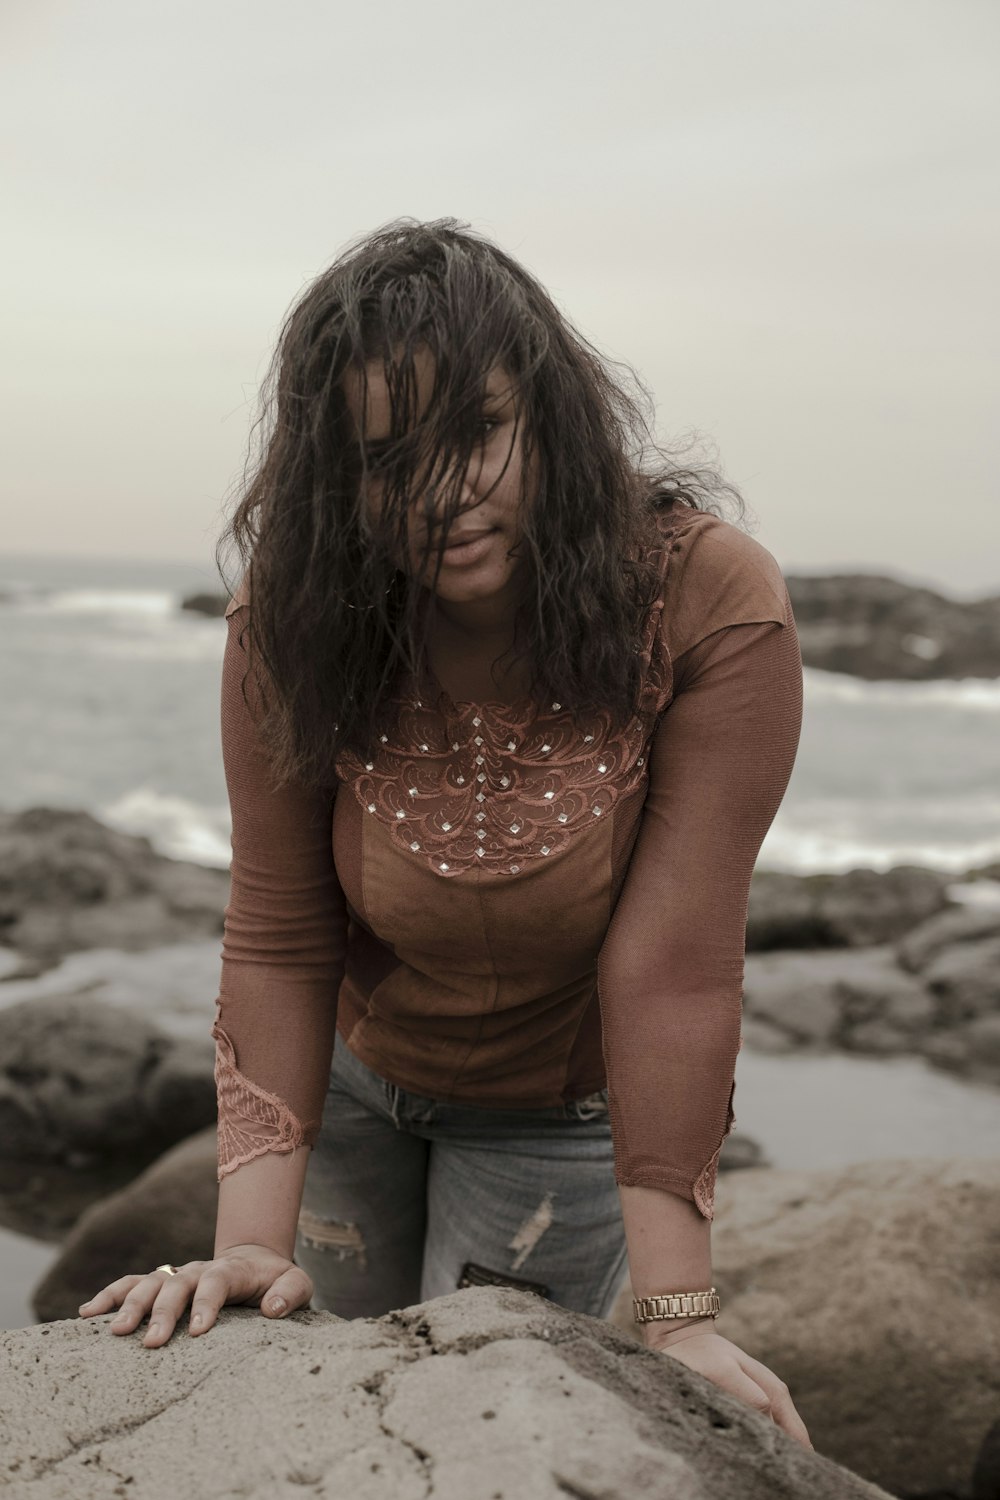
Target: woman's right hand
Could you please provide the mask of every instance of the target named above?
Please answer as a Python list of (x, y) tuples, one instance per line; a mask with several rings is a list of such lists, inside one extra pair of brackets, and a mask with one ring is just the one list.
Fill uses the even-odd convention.
[(310, 1277), (301, 1267), (267, 1247), (256, 1243), (231, 1246), (211, 1261), (191, 1261), (177, 1268), (176, 1275), (157, 1270), (144, 1275), (125, 1275), (112, 1282), (79, 1308), (80, 1316), (87, 1317), (121, 1308), (109, 1327), (113, 1333), (132, 1333), (148, 1313), (151, 1320), (143, 1340), (145, 1347), (159, 1347), (168, 1341), (187, 1305), (191, 1302), (190, 1335), (203, 1334), (213, 1325), (223, 1304), (259, 1304), (264, 1315), (276, 1317), (309, 1305), (315, 1287)]

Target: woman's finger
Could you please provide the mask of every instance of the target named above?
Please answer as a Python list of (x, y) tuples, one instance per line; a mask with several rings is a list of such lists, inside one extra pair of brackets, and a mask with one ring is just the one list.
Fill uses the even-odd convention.
[(197, 1286), (202, 1262), (193, 1262), (179, 1268), (175, 1274), (160, 1273), (162, 1282), (149, 1310), (149, 1325), (143, 1338), (144, 1347), (160, 1347), (169, 1340)]
[(80, 1305), (79, 1312), (81, 1316), (92, 1316), (108, 1312), (113, 1308), (120, 1306), (128, 1292), (144, 1279), (142, 1275), (130, 1274), (119, 1278), (102, 1289), (89, 1301)]
[(276, 1279), (261, 1301), (261, 1310), (266, 1316), (280, 1317), (299, 1308), (308, 1307), (314, 1291), (314, 1285), (311, 1279), (303, 1269), (293, 1264)]
[(239, 1266), (218, 1260), (208, 1264), (202, 1272), (193, 1295), (188, 1330), (190, 1334), (196, 1336), (208, 1331), (216, 1321), (220, 1309), (232, 1298), (246, 1294), (241, 1282), (245, 1277), (245, 1270)]
[(132, 1288), (122, 1300), (118, 1313), (109, 1325), (111, 1331), (117, 1334), (131, 1332), (136, 1328), (151, 1306), (159, 1289), (161, 1278), (160, 1274), (148, 1274), (137, 1279)]
[(813, 1448), (807, 1429), (793, 1402), (788, 1386), (764, 1364), (741, 1350), (738, 1355), (741, 1366), (767, 1393), (772, 1417), (776, 1424), (806, 1447)]

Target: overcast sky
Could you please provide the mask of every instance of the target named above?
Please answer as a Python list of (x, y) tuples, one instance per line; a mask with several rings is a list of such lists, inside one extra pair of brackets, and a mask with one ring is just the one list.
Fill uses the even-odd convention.
[(209, 560), (232, 484), (242, 469), (255, 396), (283, 316), (308, 281), (356, 237), (397, 216), (455, 216), (505, 247), (538, 275), (570, 318), (607, 355), (630, 363), (653, 394), (661, 440), (698, 432), (749, 501), (758, 536), (787, 570), (880, 569), (963, 596), (1000, 590), (1000, 522), (997, 518), (998, 268), (1000, 264), (1000, 9), (994, 0), (684, 0), (536, 0), (339, 3), (335, 0), (6, 0), (3, 8), (0, 197), (13, 218), (4, 259), (4, 550)]

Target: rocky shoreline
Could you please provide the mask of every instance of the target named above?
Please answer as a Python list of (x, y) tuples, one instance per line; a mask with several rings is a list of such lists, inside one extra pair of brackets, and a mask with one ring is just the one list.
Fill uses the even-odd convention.
[[(128, 1180), (175, 1143), (212, 1124), (215, 1114), (212, 1024), (229, 872), (163, 857), (146, 838), (110, 830), (86, 812), (39, 807), (0, 815), (0, 1221), (28, 1235), (58, 1240), (88, 1202)], [(957, 877), (919, 867), (802, 877), (758, 870), (753, 879), (748, 919), (743, 1034), (745, 1047), (773, 1053), (837, 1052), (886, 1056), (915, 1055), (959, 1077), (1000, 1087), (1000, 899), (1000, 865), (989, 865)], [(722, 1169), (758, 1164), (754, 1143), (734, 1135), (723, 1150)]]
[[(805, 666), (869, 679), (919, 681), (971, 677), (1000, 678), (1000, 594), (969, 601), (952, 600), (934, 589), (910, 584), (888, 575), (851, 573), (823, 575), (786, 575)], [(180, 608), (209, 616), (223, 616), (228, 602), (227, 596), (203, 592), (184, 597)]]
[[(124, 1392), (121, 1435), (104, 1401), (99, 1429), (118, 1472), (135, 1473), (135, 1494), (159, 1494), (157, 1474), (175, 1473), (166, 1459), (133, 1469), (127, 1452), (136, 1375), (170, 1368), (179, 1401), (204, 1378), (204, 1347), (177, 1334), (164, 1351), (149, 1351), (75, 1315), (79, 1303), (128, 1265), (154, 1264), (168, 1243), (174, 1262), (210, 1257), (216, 1207), (214, 1048), (208, 1033), (217, 986), (228, 873), (162, 857), (145, 838), (116, 833), (85, 812), (38, 807), (0, 815), (0, 1225), (60, 1249), (30, 1293), (37, 1326), (1, 1334), (7, 1364), (24, 1365), (26, 1409), (49, 1411), (53, 1422), (24, 1441), (17, 1423), (4, 1440), (9, 1479), (33, 1485), (39, 1460), (71, 1475), (75, 1494), (103, 1494), (100, 1453), (88, 1474), (60, 1440), (68, 1409), (48, 1388), (68, 1360), (107, 1390)], [(817, 1448), (815, 1459), (782, 1444), (793, 1471), (782, 1478), (782, 1493), (892, 1494), (959, 1498), (1000, 1465), (989, 1353), (998, 1317), (994, 1279), (976, 1291), (978, 1342), (955, 1344), (933, 1330), (960, 1326), (994, 1226), (998, 1160), (864, 1162), (835, 1171), (776, 1171), (753, 1139), (734, 1133), (719, 1160), (732, 1184), (720, 1202), (713, 1273), (727, 1307), (724, 1333), (788, 1379)], [(954, 1074), (1000, 1087), (1000, 866), (991, 865), (957, 876), (917, 867), (798, 877), (759, 870), (750, 893), (743, 1038), (749, 1050), (917, 1055)], [(635, 1345), (627, 1287), (608, 1324), (543, 1307), (528, 1337), (512, 1334), (500, 1313), (528, 1294), (475, 1288), (383, 1319), (342, 1323), (327, 1313), (299, 1312), (280, 1329), (251, 1309), (226, 1309), (209, 1340), (213, 1356), (230, 1347), (242, 1380), (269, 1382), (269, 1347), (286, 1370), (301, 1347), (317, 1370), (328, 1357), (350, 1386), (358, 1349), (373, 1349), (371, 1400), (402, 1388), (393, 1342), (396, 1329), (444, 1326), (454, 1302), (461, 1340), (430, 1351), (456, 1361), (483, 1350), (483, 1411), (498, 1412), (506, 1378), (486, 1352), (512, 1347), (510, 1378), (523, 1385), (557, 1326), (565, 1349), (586, 1351), (584, 1402), (612, 1390), (621, 1410), (599, 1426), (601, 1452), (626, 1418), (640, 1364), (653, 1358)], [(753, 1437), (762, 1419), (686, 1372), (679, 1393), (654, 1360), (649, 1374), (662, 1392), (666, 1475), (679, 1431), (690, 1431), (693, 1390), (717, 1412), (711, 1428), (739, 1427), (739, 1448), (700, 1441), (690, 1462), (691, 1493), (715, 1493), (735, 1453), (741, 1494), (774, 1493), (773, 1455), (758, 1473)], [(413, 1442), (434, 1456), (431, 1472), (443, 1481), (454, 1450), (435, 1416), (432, 1362), (415, 1370)], [(489, 1425), (490, 1463), (513, 1464), (529, 1427), (520, 1407), (502, 1433)], [(649, 1492), (621, 1454), (600, 1493), (625, 1497)], [(382, 1421), (370, 1472), (393, 1468), (409, 1447)], [(947, 1445), (929, 1436), (935, 1424), (911, 1420), (916, 1409), (942, 1413), (950, 1401)], [(325, 1460), (310, 1453), (309, 1474), (341, 1474), (348, 1451)], [(578, 1449), (572, 1432), (556, 1443), (560, 1465)], [(595, 1493), (575, 1481), (550, 1493)], [(967, 1227), (956, 1243), (952, 1226), (959, 1215)], [(852, 1316), (837, 1304), (840, 1283)]]

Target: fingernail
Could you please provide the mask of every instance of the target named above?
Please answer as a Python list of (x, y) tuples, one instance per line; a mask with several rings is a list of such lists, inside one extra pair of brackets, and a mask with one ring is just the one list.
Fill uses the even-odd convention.
[(91, 1306), (91, 1301), (87, 1301), (79, 1305), (78, 1311), (83, 1312), (87, 1308)]
[(269, 1305), (271, 1311), (279, 1314), (284, 1312), (286, 1308), (285, 1300), (279, 1297), (271, 1298)]
[(202, 1326), (204, 1320), (202, 1314), (197, 1313), (191, 1316), (190, 1322), (191, 1326), (196, 1328)]

